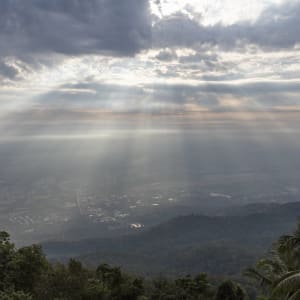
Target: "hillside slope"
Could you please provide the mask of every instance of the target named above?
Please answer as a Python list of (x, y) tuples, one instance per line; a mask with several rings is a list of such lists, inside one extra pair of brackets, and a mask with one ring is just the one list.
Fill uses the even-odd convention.
[(268, 210), (264, 204), (262, 212), (256, 206), (256, 212), (251, 211), (247, 216), (244, 211), (235, 216), (220, 216), (214, 217), (191, 215), (178, 217), (135, 235), (109, 239), (85, 240), (70, 242), (51, 242), (44, 244), (44, 248), (49, 257), (58, 258), (74, 256), (78, 257), (89, 265), (95, 265), (103, 261), (120, 266), (132, 271), (150, 274), (163, 272), (172, 273), (192, 273), (202, 271), (214, 274), (235, 274), (255, 261), (259, 255), (265, 252), (280, 235), (293, 231), (297, 219), (300, 214), (300, 203), (291, 203), (282, 205), (270, 206)]

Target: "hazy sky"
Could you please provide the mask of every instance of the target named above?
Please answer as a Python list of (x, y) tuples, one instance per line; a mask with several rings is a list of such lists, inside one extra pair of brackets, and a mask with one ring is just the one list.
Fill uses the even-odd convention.
[(121, 0), (0, 0), (0, 74), (1, 124), (18, 121), (26, 122), (54, 120), (67, 120), (96, 119), (104, 113), (128, 113), (177, 114), (197, 113), (202, 115), (221, 113), (254, 111), (276, 112), (276, 117), (287, 118), (285, 111), (297, 111), (300, 107), (300, 1), (293, 0)]
[[(300, 190), (299, 176), (300, 168), (300, 0), (0, 0), (0, 219), (15, 227), (8, 217), (21, 214), (24, 207), (34, 220), (62, 213), (63, 223), (58, 223), (58, 232), (65, 223), (65, 201), (75, 201), (76, 190), (84, 185), (99, 203), (111, 195), (135, 194), (152, 205), (157, 193), (174, 198), (174, 191), (186, 190), (179, 205), (189, 204), (189, 191), (199, 191), (207, 198), (210, 193), (236, 195), (235, 202), (249, 195), (249, 201), (260, 201), (261, 192), (271, 200), (274, 194)], [(13, 232), (25, 234), (22, 221)], [(44, 231), (55, 231), (45, 223), (47, 229), (35, 230), (44, 237)], [(119, 207), (112, 206), (119, 214), (124, 204)]]

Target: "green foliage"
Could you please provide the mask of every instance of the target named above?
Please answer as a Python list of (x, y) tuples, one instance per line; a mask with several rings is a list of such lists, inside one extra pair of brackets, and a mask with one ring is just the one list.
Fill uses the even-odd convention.
[(121, 272), (120, 268), (113, 268), (106, 264), (103, 264), (98, 267), (96, 271), (96, 275), (100, 282), (102, 287), (106, 292), (106, 296), (108, 299), (133, 300), (138, 299), (138, 297), (143, 295), (144, 289), (144, 283), (142, 278), (134, 277), (128, 275)]
[(215, 298), (215, 300), (246, 300), (247, 298), (245, 291), (237, 284), (229, 280), (224, 282), (219, 286)]
[[(48, 262), (40, 246), (34, 245), (17, 249), (11, 241), (8, 234), (0, 231), (0, 300), (128, 300), (244, 300), (248, 299), (246, 292), (240, 285), (230, 280), (223, 282), (217, 289), (209, 280), (206, 274), (201, 273), (195, 276), (187, 276), (174, 279), (159, 278), (151, 280), (125, 273), (119, 268), (104, 264), (99, 265), (95, 270), (84, 267), (81, 262), (72, 259), (66, 264), (52, 264)], [(265, 258), (259, 261), (255, 267), (247, 270), (247, 276), (255, 280), (261, 287), (260, 293), (263, 294), (256, 300), (300, 300), (300, 223), (298, 229), (293, 235), (281, 237), (274, 247), (273, 251)]]
[(34, 245), (33, 246), (27, 247), (22, 248), (16, 251), (10, 264), (10, 280), (16, 290), (21, 290), (27, 292), (33, 292), (35, 287), (48, 267), (48, 263), (44, 255), (40, 246)]
[(0, 274), (1, 278), (0, 299), (7, 300), (79, 300), (146, 300), (155, 299), (201, 300), (212, 299), (214, 291), (209, 282), (206, 274), (200, 274), (194, 277), (188, 276), (172, 280), (168, 279), (148, 280), (122, 272), (120, 268), (102, 264), (95, 270), (90, 270), (86, 268), (78, 261), (71, 259), (68, 264), (50, 264), (46, 259), (40, 246), (35, 245), (16, 249), (11, 242), (7, 233), (2, 232), (0, 235)]
[(296, 300), (300, 299), (300, 270), (297, 271), (289, 272), (281, 277), (278, 281), (274, 286), (271, 296), (271, 299), (280, 299), (283, 297), (287, 300)]
[(10, 264), (13, 258), (15, 251), (14, 245), (10, 242), (10, 240), (9, 235), (5, 232), (0, 232), (0, 291), (4, 289), (10, 285), (10, 283), (8, 277), (10, 273)]
[(32, 296), (23, 292), (16, 292), (12, 291), (14, 292), (0, 292), (0, 299), (3, 300), (33, 300)]
[(295, 300), (300, 299), (300, 221), (298, 227), (295, 233), (291, 235), (286, 235), (280, 238), (277, 243), (274, 244), (273, 249), (266, 258), (261, 260), (257, 263), (255, 268), (248, 269), (246, 272), (247, 276), (257, 281), (262, 289), (262, 293), (267, 299), (274, 300), (286, 299), (287, 300)]
[(99, 266), (95, 271), (89, 270), (82, 266), (81, 262), (71, 259), (67, 265), (59, 264), (50, 264), (46, 259), (40, 246), (34, 245), (28, 247), (24, 247), (17, 250), (11, 242), (7, 233), (1, 231), (0, 236), (0, 299), (3, 300), (30, 300), (91, 300), (140, 300), (144, 293), (144, 279), (129, 275), (121, 272), (120, 268), (114, 268), (104, 264)]
[(158, 279), (153, 282), (154, 290), (152, 294), (150, 299), (162, 299), (195, 300), (199, 300), (212, 299), (214, 292), (209, 282), (206, 274), (200, 274), (194, 277), (188, 276), (181, 278), (176, 279), (175, 281), (171, 281), (163, 278)]

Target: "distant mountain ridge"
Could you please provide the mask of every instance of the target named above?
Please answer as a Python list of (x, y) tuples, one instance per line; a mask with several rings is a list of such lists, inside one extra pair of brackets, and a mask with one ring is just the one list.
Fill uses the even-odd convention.
[(273, 241), (277, 239), (282, 234), (293, 231), (300, 212), (300, 202), (278, 205), (256, 205), (252, 209), (250, 214), (246, 214), (247, 205), (233, 216), (203, 216), (195, 215), (179, 216), (150, 229), (132, 236), (123, 236), (119, 238), (86, 240), (70, 242), (48, 242), (43, 245), (46, 252), (52, 258), (75, 256), (79, 257), (88, 264), (95, 265), (104, 260), (110, 263), (119, 265), (130, 270), (145, 273), (157, 273), (168, 270), (174, 273), (188, 272), (192, 273), (199, 270), (216, 274), (232, 274), (237, 273), (270, 248)]

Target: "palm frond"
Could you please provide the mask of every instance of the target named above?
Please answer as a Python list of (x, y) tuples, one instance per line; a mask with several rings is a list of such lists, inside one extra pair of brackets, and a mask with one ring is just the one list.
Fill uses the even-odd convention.
[(300, 289), (293, 294), (293, 295), (288, 298), (288, 300), (300, 300)]
[(272, 280), (262, 273), (257, 270), (258, 269), (253, 268), (249, 268), (244, 271), (244, 275), (259, 282), (259, 284), (263, 287), (267, 286), (271, 286), (272, 284)]
[(272, 295), (289, 295), (298, 292), (300, 289), (300, 271), (296, 271), (294, 272), (290, 272), (284, 275), (277, 283), (274, 288)]

